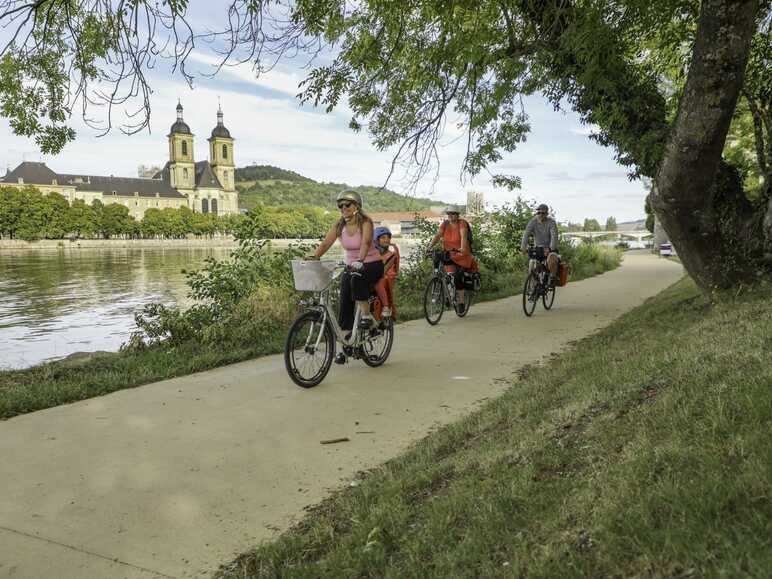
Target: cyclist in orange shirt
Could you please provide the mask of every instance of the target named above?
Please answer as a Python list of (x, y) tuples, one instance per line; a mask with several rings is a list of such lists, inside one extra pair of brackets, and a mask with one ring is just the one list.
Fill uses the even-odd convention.
[(394, 291), (399, 270), (400, 256), (398, 247), (395, 245), (391, 245), (391, 231), (386, 227), (381, 226), (374, 229), (374, 242), (384, 264), (384, 277), (376, 284), (375, 288), (382, 305), (381, 316), (396, 318), (396, 307), (394, 297)]
[(449, 261), (446, 261), (446, 271), (453, 273), (457, 290), (460, 314), (464, 312), (465, 306), (465, 292), (462, 278), (463, 270), (474, 272), (479, 270), (478, 265), (472, 254), (468, 239), (469, 235), (469, 224), (464, 219), (460, 219), (460, 208), (452, 205), (445, 209), (448, 219), (441, 224), (437, 233), (428, 245), (428, 252), (442, 237), (443, 241), (443, 249), (448, 252)]

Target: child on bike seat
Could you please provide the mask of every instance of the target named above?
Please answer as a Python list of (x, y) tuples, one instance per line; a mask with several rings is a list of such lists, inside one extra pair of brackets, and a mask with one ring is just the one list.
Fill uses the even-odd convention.
[(380, 254), (384, 265), (384, 277), (376, 284), (375, 289), (380, 301), (382, 305), (381, 316), (385, 318), (391, 317), (396, 318), (396, 308), (394, 300), (394, 291), (397, 277), (399, 273), (399, 265), (400, 257), (399, 250), (396, 245), (391, 245), (391, 231), (386, 227), (377, 227), (374, 231), (374, 243)]

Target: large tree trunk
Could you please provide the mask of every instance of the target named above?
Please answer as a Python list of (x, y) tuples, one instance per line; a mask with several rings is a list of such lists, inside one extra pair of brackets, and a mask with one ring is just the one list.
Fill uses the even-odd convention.
[(702, 6), (691, 65), (676, 117), (656, 179), (657, 189), (651, 200), (652, 206), (676, 247), (684, 265), (703, 292), (711, 296), (715, 290), (730, 287), (755, 277), (763, 252), (761, 213), (755, 212), (746, 199), (737, 172), (721, 161), (722, 150), (741, 88), (758, 6), (758, 0), (704, 0)]
[[(772, 201), (766, 216), (763, 208), (753, 208), (746, 199), (738, 171), (721, 161), (723, 146), (740, 91), (760, 0), (703, 0), (689, 74), (674, 125), (668, 126), (664, 101), (652, 77), (626, 58), (625, 46), (615, 33), (598, 34), (604, 25), (593, 12), (582, 9), (569, 0), (513, 0), (526, 21), (532, 25), (545, 51), (542, 62), (554, 82), (547, 84), (546, 94), (558, 105), (566, 97), (584, 120), (600, 125), (599, 143), (617, 147), (619, 162), (635, 164), (640, 174), (655, 177), (657, 192), (649, 196), (653, 210), (673, 241), (688, 272), (706, 294), (753, 279), (764, 265), (764, 238), (768, 230), (768, 250), (772, 259)], [(586, 35), (592, 33), (598, 58), (589, 60), (581, 42)]]

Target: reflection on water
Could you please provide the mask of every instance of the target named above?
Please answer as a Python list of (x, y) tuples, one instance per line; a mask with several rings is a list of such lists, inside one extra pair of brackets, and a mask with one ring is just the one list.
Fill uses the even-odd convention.
[(202, 265), (206, 257), (225, 258), (231, 250), (226, 248), (154, 248), (150, 249), (86, 249), (62, 251), (0, 251), (0, 368), (17, 368), (33, 365), (45, 360), (63, 357), (79, 351), (117, 350), (128, 338), (134, 327), (134, 314), (142, 305), (154, 301), (173, 303), (185, 300), (187, 291), (183, 269), (196, 269)]

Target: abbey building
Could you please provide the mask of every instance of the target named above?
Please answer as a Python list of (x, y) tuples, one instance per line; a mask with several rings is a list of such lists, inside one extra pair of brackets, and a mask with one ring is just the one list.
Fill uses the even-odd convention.
[(224, 124), (222, 110), (217, 111), (217, 122), (208, 141), (208, 160), (196, 161), (194, 153), (194, 136), (183, 118), (183, 106), (177, 104), (177, 118), (168, 135), (169, 159), (163, 168), (151, 178), (130, 178), (56, 173), (42, 162), (24, 162), (0, 179), (0, 186), (35, 187), (44, 193), (56, 192), (65, 197), (72, 204), (77, 198), (90, 205), (94, 200), (100, 200), (103, 204), (118, 203), (127, 207), (134, 218), (142, 219), (146, 210), (152, 208), (174, 208), (187, 207), (196, 212), (220, 214), (238, 214), (238, 193), (235, 187), (234, 141)]

